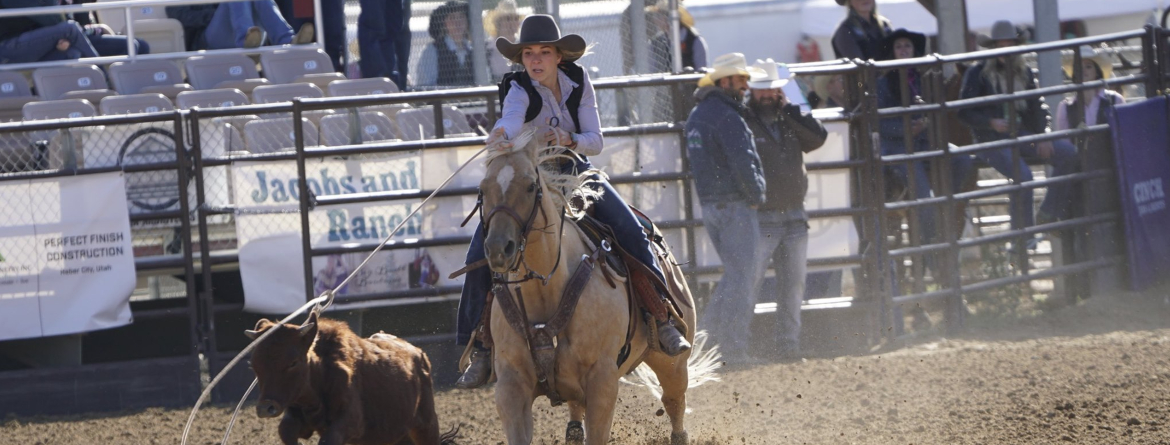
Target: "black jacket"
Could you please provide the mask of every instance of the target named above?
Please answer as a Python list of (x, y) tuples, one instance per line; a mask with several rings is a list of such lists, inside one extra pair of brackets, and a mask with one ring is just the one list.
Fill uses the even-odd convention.
[(754, 137), (754, 141), (762, 166), (767, 187), (765, 202), (760, 206), (760, 210), (803, 211), (808, 182), (802, 154), (821, 148), (827, 137), (827, 131), (821, 123), (810, 114), (802, 113), (799, 105), (787, 104), (781, 111), (775, 120), (768, 122), (749, 107), (745, 107), (744, 118)]
[[(990, 119), (1006, 119), (1005, 107), (1010, 103), (996, 104), (962, 109), (958, 111), (958, 118), (970, 128), (975, 142), (981, 143), (1005, 139), (1011, 136), (997, 132), (990, 127)], [(1026, 110), (1017, 113), (1019, 124), (1017, 128), (1019, 134), (1040, 134), (1047, 131), (1049, 115), (1047, 108), (1039, 98), (1027, 99)], [(960, 97), (965, 99), (988, 96), (996, 94), (991, 82), (981, 75), (987, 63), (983, 62), (970, 67), (964, 75)], [(1037, 85), (1034, 76), (1029, 75), (1026, 81), (1025, 89), (1036, 89)]]
[(179, 21), (183, 25), (186, 47), (188, 51), (202, 50), (207, 48), (204, 34), (218, 8), (218, 4), (204, 4), (200, 5), (176, 6), (167, 7), (166, 12), (168, 17)]
[(840, 23), (835, 31), (831, 42), (836, 59), (843, 58), (869, 60), (880, 60), (882, 55), (885, 36), (891, 33), (891, 28), (889, 20), (875, 13), (872, 20), (865, 20), (850, 9), (846, 18)]
[[(0, 18), (0, 41), (10, 39), (32, 30), (43, 27), (55, 25), (66, 20), (62, 14), (46, 14), (48, 15), (26, 16)], [(56, 6), (58, 2), (51, 0), (0, 0), (0, 9), (12, 9), (37, 7)]]
[(743, 201), (750, 205), (761, 205), (765, 198), (766, 185), (752, 136), (742, 116), (743, 105), (715, 86), (700, 87), (695, 94), (698, 103), (691, 112), (686, 123), (687, 150), (697, 194), (703, 203)]

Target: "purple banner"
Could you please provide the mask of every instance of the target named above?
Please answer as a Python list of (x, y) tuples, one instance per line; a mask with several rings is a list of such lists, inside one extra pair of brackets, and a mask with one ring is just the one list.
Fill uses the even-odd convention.
[(1170, 273), (1170, 214), (1164, 192), (1167, 188), (1166, 178), (1170, 175), (1170, 132), (1167, 97), (1163, 96), (1135, 103), (1118, 106), (1110, 118), (1117, 168), (1117, 173), (1127, 246), (1131, 288), (1135, 290), (1143, 290), (1158, 282)]

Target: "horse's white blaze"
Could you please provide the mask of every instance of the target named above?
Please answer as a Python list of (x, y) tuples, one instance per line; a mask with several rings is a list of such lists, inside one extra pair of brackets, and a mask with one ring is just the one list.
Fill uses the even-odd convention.
[(501, 193), (506, 193), (509, 186), (514, 177), (515, 172), (513, 167), (510, 165), (506, 165), (498, 171), (497, 180), (501, 188)]

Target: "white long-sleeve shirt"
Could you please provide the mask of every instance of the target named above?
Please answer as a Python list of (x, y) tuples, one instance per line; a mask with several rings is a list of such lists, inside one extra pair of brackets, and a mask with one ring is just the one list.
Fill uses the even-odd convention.
[(578, 134), (577, 138), (578, 144), (575, 151), (583, 155), (590, 156), (599, 154), (602, 150), (604, 142), (600, 127), (600, 118), (598, 113), (595, 92), (587, 72), (584, 77), (582, 98), (578, 110), (578, 116), (581, 128), (576, 128), (568, 108), (567, 101), (572, 91), (578, 84), (574, 82), (562, 71), (558, 69), (558, 81), (562, 96), (557, 100), (550, 89), (534, 81), (533, 85), (544, 102), (540, 112), (531, 122), (525, 123), (524, 119), (529, 103), (529, 95), (515, 80), (504, 99), (502, 115), (497, 121), (493, 129), (502, 127), (510, 140), (520, 134), (527, 125), (547, 126), (557, 122), (557, 127), (569, 132)]

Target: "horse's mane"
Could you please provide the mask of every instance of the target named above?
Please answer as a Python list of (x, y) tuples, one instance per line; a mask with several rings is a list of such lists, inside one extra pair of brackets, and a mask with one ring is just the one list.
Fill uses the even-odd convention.
[[(524, 151), (539, 168), (542, 181), (549, 192), (550, 197), (557, 206), (565, 209), (569, 216), (575, 219), (580, 217), (587, 208), (602, 197), (602, 191), (586, 186), (599, 180), (593, 177), (607, 178), (603, 172), (597, 169), (591, 169), (574, 174), (565, 174), (560, 171), (558, 161), (565, 160), (575, 163), (578, 158), (576, 154), (566, 147), (560, 146), (541, 147), (534, 139), (537, 127), (530, 127), (511, 140), (512, 148), (504, 150), (489, 149), (484, 162), (486, 166), (498, 158)], [(573, 198), (580, 198), (584, 205), (579, 208), (571, 204)], [(577, 205), (581, 205), (580, 200)]]

